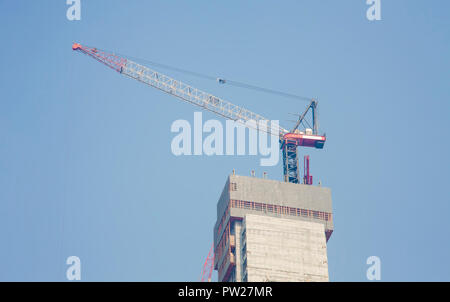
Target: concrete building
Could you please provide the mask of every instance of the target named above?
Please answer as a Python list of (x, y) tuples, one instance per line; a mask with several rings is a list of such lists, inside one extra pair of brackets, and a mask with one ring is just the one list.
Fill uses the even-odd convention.
[(217, 207), (217, 219), (214, 229), (214, 267), (218, 272), (218, 281), (225, 281), (328, 281), (328, 270), (326, 244), (333, 231), (331, 192), (328, 188), (309, 185), (296, 184), (252, 177), (230, 175), (221, 194)]
[(246, 214), (242, 223), (242, 230), (240, 235), (241, 257), (241, 280), (252, 282), (277, 281), (293, 281), (297, 282), (308, 281), (328, 281), (327, 254), (324, 227), (321, 223), (273, 217), (261, 215)]

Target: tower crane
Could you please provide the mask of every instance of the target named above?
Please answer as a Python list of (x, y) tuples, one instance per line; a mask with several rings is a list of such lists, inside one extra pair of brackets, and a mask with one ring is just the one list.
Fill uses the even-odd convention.
[[(198, 89), (147, 67), (139, 64), (123, 56), (99, 49), (82, 45), (79, 43), (74, 43), (71, 49), (89, 56), (119, 73), (124, 75), (174, 96), (186, 102), (200, 107), (224, 118), (244, 123), (248, 121), (255, 121), (258, 126), (262, 123), (267, 125), (270, 121), (266, 118), (245, 108), (238, 106), (211, 94)], [(297, 147), (310, 147), (318, 149), (322, 149), (326, 140), (326, 135), (318, 135), (317, 110), (317, 100), (312, 99), (306, 109), (304, 113), (300, 115), (295, 127), (290, 131), (280, 127), (272, 127), (265, 128), (258, 127), (258, 131), (265, 131), (271, 135), (279, 136), (283, 157), (283, 167), (284, 181), (292, 183), (300, 183), (299, 166), (298, 162)], [(312, 119), (312, 128), (306, 128), (304, 132), (298, 129), (304, 120), (309, 111), (311, 111)], [(219, 79), (221, 83), (225, 83), (225, 79)], [(310, 184), (309, 177), (306, 184)]]

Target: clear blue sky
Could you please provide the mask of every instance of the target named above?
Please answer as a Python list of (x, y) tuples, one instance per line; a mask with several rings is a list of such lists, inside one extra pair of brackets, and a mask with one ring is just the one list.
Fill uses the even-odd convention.
[[(367, 21), (365, 0), (341, 1), (102, 1), (82, 0), (82, 21), (67, 21), (65, 1), (12, 1), (0, 0), (1, 69), (0, 131), (0, 280), (65, 280), (65, 258), (74, 254), (81, 258), (83, 281), (112, 280), (197, 281), (211, 243), (217, 200), (229, 173), (235, 168), (238, 174), (248, 175), (253, 168), (259, 176), (266, 170), (271, 178), (281, 180), (282, 165), (262, 169), (255, 156), (175, 157), (170, 150), (172, 122), (177, 119), (193, 120), (194, 108), (156, 90), (121, 76), (89, 58), (70, 50), (73, 41), (188, 69), (303, 95), (318, 97), (320, 102), (320, 125), (328, 138), (324, 150), (309, 150), (313, 177), (332, 189), (335, 230), (328, 244), (329, 269), (331, 281), (366, 281), (366, 258), (373, 255), (381, 257), (382, 281), (450, 280), (449, 199), (449, 72), (449, 1), (382, 1), (382, 22)], [(306, 103), (231, 87), (171, 73), (189, 83), (289, 126), (290, 112), (299, 113)], [(212, 114), (204, 113), (204, 119), (216, 118)]]

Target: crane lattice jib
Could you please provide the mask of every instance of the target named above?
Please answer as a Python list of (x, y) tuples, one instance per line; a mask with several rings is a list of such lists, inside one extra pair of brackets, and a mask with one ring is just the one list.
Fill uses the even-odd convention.
[[(289, 131), (281, 127), (271, 124), (269, 120), (258, 114), (224, 100), (209, 93), (203, 91), (144, 66), (123, 57), (91, 47), (82, 46), (81, 44), (75, 43), (72, 47), (73, 50), (79, 51), (93, 58), (120, 73), (134, 79), (172, 95), (184, 101), (198, 106), (215, 114), (231, 120), (237, 121), (247, 126), (251, 126), (256, 129), (274, 135), (281, 137), (289, 132)], [(245, 123), (249, 121), (254, 121), (254, 123)]]

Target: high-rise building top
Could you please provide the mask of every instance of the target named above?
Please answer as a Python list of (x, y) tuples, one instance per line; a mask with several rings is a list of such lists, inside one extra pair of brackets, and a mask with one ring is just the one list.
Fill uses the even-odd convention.
[[(214, 229), (214, 267), (218, 272), (218, 281), (252, 281), (251, 275), (244, 276), (243, 261), (247, 260), (246, 267), (253, 267), (252, 260), (242, 250), (242, 234), (244, 218), (248, 215), (255, 215), (278, 218), (281, 224), (287, 220), (293, 220), (305, 222), (298, 224), (295, 228), (299, 229), (303, 228), (306, 233), (321, 227), (324, 245), (330, 237), (333, 231), (331, 192), (329, 188), (283, 182), (246, 176), (230, 175), (221, 194), (217, 207), (217, 219)], [(291, 272), (291, 276), (298, 274), (292, 280), (319, 280), (328, 279), (328, 274), (310, 272), (304, 269)], [(297, 253), (293, 252), (289, 254), (293, 261), (302, 256), (303, 250)], [(307, 248), (320, 251), (320, 239)], [(311, 259), (320, 262), (326, 261), (326, 246), (324, 259), (323, 255)], [(284, 243), (280, 242), (280, 257), (289, 257), (282, 252)], [(279, 277), (268, 276), (269, 281), (282, 281)], [(310, 267), (316, 264), (304, 262), (302, 267)], [(271, 240), (268, 229), (267, 240)], [(310, 223), (309, 227), (305, 227), (305, 223)], [(321, 264), (327, 268), (326, 262)], [(257, 223), (252, 219), (253, 226)], [(289, 242), (284, 245), (289, 248)], [(299, 279), (300, 274), (305, 277)], [(259, 275), (255, 272), (253, 276)], [(299, 236), (296, 240), (301, 240)], [(270, 270), (269, 266), (265, 268)]]

